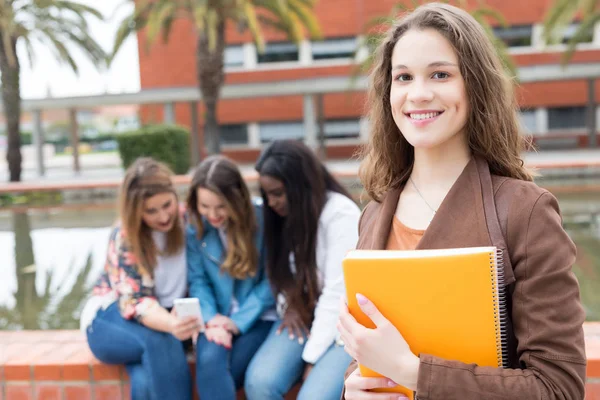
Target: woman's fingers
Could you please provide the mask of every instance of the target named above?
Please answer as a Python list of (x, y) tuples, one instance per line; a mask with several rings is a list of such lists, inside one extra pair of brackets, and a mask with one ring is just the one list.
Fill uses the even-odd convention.
[(409, 398), (401, 394), (395, 393), (381, 393), (375, 392), (362, 391), (358, 392), (346, 392), (345, 396), (345, 400), (404, 400)]
[(358, 368), (346, 379), (345, 386), (346, 389), (345, 400), (384, 400), (388, 399), (392, 400), (408, 399), (408, 397), (398, 393), (385, 393), (371, 392), (372, 389), (389, 388), (397, 386), (396, 382), (384, 377), (379, 377), (375, 378), (371, 377), (364, 377), (360, 375), (360, 371)]
[(303, 327), (300, 323), (296, 322), (294, 326), (295, 337), (299, 338), (298, 339), (298, 343), (302, 345), (304, 342), (304, 336)]

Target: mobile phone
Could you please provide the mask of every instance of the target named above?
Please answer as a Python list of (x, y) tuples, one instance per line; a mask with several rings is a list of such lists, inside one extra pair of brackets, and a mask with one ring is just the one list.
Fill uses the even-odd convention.
[(178, 318), (183, 318), (191, 316), (196, 317), (199, 319), (201, 327), (201, 331), (204, 331), (204, 322), (198, 298), (180, 298), (174, 300), (174, 307), (177, 314)]

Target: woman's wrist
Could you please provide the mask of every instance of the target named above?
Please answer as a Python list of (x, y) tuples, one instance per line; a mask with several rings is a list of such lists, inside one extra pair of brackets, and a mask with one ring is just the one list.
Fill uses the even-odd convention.
[(400, 385), (405, 387), (413, 391), (417, 390), (418, 379), (420, 367), (420, 358), (415, 355), (411, 353), (409, 356), (404, 356), (398, 359), (397, 366), (396, 370), (399, 371), (395, 377), (391, 377), (394, 381)]

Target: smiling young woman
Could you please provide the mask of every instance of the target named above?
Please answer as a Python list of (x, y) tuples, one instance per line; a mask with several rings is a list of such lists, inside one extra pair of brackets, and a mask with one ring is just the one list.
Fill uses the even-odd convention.
[(166, 166), (149, 158), (140, 158), (127, 169), (121, 187), (119, 201), (119, 222), (110, 235), (107, 259), (103, 274), (94, 289), (94, 293), (82, 312), (81, 325), (85, 330), (91, 351), (102, 362), (113, 364), (124, 364), (131, 381), (131, 399), (146, 400), (156, 398), (170, 398), (191, 399), (191, 378), (182, 343), (200, 331), (199, 321), (192, 317), (181, 319), (168, 312), (176, 298), (184, 297), (187, 289), (184, 232), (176, 191), (171, 180), (172, 173)]
[(483, 28), (465, 11), (447, 4), (429, 3), (399, 19), (377, 50), (369, 96), (371, 134), (360, 172), (361, 180), (372, 199), (363, 212), (359, 226), (358, 249), (399, 250), (495, 246), (502, 252), (509, 318), (506, 322), (508, 368), (491, 368), (458, 362), (427, 354), (413, 354), (399, 331), (393, 327), (367, 298), (357, 295), (362, 310), (376, 323), (377, 329), (366, 329), (351, 316), (346, 305), (342, 305), (338, 327), (348, 352), (359, 363), (381, 374), (386, 378), (362, 378), (354, 363), (347, 372), (345, 399), (399, 399), (398, 395), (375, 393), (368, 390), (399, 384), (415, 391), (419, 400), (474, 400), (494, 398), (512, 400), (583, 399), (586, 362), (582, 326), (585, 316), (579, 297), (578, 283), (571, 269), (575, 259), (575, 247), (562, 227), (557, 201), (551, 194), (534, 184), (520, 157), (526, 143), (521, 135), (513, 86)]
[(237, 166), (230, 160), (222, 156), (213, 156), (204, 160), (196, 169), (193, 175), (187, 203), (190, 219), (187, 231), (188, 278), (190, 296), (199, 298), (203, 316), (207, 323), (207, 330), (199, 337), (196, 353), (196, 379), (199, 396), (203, 399), (235, 399), (237, 389), (242, 386), (246, 369), (251, 359), (266, 337), (275, 319), (274, 300), (265, 271), (265, 249), (263, 238), (262, 204), (260, 200), (252, 201), (249, 191)]

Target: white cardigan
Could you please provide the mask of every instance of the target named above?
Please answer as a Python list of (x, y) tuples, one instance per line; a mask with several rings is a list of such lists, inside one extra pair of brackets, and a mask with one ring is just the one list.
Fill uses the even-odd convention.
[[(327, 201), (319, 218), (316, 248), (316, 260), (321, 293), (316, 306), (309, 339), (307, 341), (302, 356), (303, 360), (308, 363), (314, 364), (339, 337), (336, 325), (339, 314), (340, 300), (345, 294), (345, 289), (342, 266), (342, 261), (349, 250), (355, 249), (358, 239), (358, 223), (360, 216), (360, 209), (353, 201), (345, 196), (335, 192), (329, 192)], [(285, 300), (281, 294), (278, 298), (278, 310), (285, 310)]]

